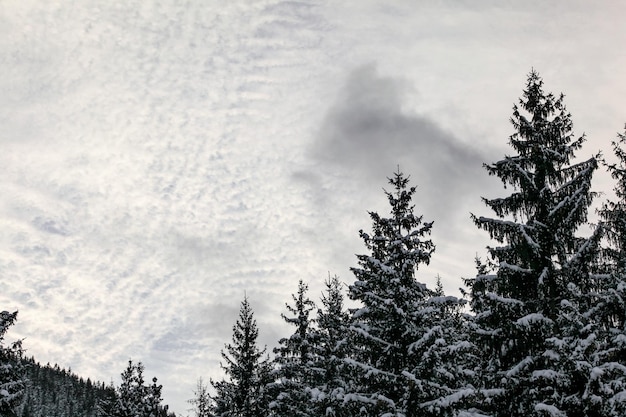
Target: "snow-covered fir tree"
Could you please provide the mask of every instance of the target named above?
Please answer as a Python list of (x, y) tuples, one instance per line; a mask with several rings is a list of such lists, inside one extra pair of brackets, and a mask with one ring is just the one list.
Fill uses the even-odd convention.
[(588, 239), (577, 237), (578, 228), (587, 223), (588, 209), (594, 196), (591, 190), (591, 178), (597, 167), (596, 156), (576, 164), (571, 161), (586, 139), (572, 135), (572, 122), (563, 102), (563, 94), (558, 97), (543, 92), (543, 81), (534, 69), (528, 76), (526, 87), (511, 119), (515, 132), (508, 141), (516, 154), (485, 167), (490, 175), (497, 176), (512, 193), (504, 198), (482, 199), (495, 214), (495, 218), (472, 216), (477, 226), (490, 234), (500, 245), (489, 249), (490, 258), (488, 264), (480, 266), (479, 275), (466, 281), (471, 290), (471, 306), (475, 314), (474, 340), (482, 354), (482, 372), (475, 412), (494, 416), (520, 417), (539, 416), (589, 416), (582, 399), (592, 369), (590, 357), (593, 346), (593, 336), (587, 315), (588, 293), (595, 283), (589, 267), (595, 263), (601, 230), (596, 228)]
[(168, 407), (161, 405), (162, 400), (161, 395), (162, 386), (157, 384), (157, 378), (152, 378), (152, 384), (146, 385), (143, 375), (144, 367), (141, 361), (135, 364), (130, 359), (127, 368), (122, 372), (121, 377), (122, 381), (120, 386), (116, 389), (117, 398), (111, 414), (115, 417), (168, 417)]
[(288, 417), (297, 417), (312, 416), (311, 411), (311, 389), (318, 378), (318, 370), (314, 368), (315, 357), (316, 334), (313, 327), (313, 319), (310, 314), (315, 310), (315, 304), (307, 295), (308, 285), (300, 279), (297, 294), (292, 294), (292, 305), (286, 303), (287, 314), (281, 314), (284, 321), (294, 327), (294, 332), (289, 337), (280, 339), (278, 347), (274, 349), (275, 357), (275, 369), (273, 373), (274, 382), (268, 385), (275, 397), (270, 404), (270, 409), (274, 415)]
[(603, 250), (604, 274), (599, 274), (595, 290), (592, 294), (592, 303), (588, 316), (593, 317), (596, 347), (593, 358), (593, 373), (585, 393), (590, 409), (594, 409), (598, 415), (609, 416), (626, 416), (626, 149), (626, 128), (624, 134), (618, 134), (618, 140), (612, 142), (614, 154), (617, 158), (617, 163), (606, 165), (616, 183), (614, 188), (616, 200), (605, 203), (599, 211), (609, 246)]
[(265, 352), (257, 347), (258, 330), (256, 321), (247, 297), (242, 301), (238, 319), (233, 327), (233, 336), (232, 343), (226, 344), (226, 351), (222, 351), (222, 357), (226, 363), (221, 364), (227, 378), (220, 381), (210, 381), (216, 393), (213, 395), (212, 414), (217, 417), (266, 417), (268, 413), (268, 396), (265, 388), (269, 382), (269, 373), (270, 369), (269, 360), (264, 358)]
[(618, 161), (614, 163), (603, 162), (616, 183), (614, 187), (615, 197), (615, 201), (608, 201), (604, 203), (599, 211), (602, 220), (605, 227), (605, 235), (608, 239), (610, 246), (604, 249), (605, 255), (612, 271), (617, 272), (622, 271), (626, 271), (626, 148), (626, 125), (623, 133), (618, 133), (618, 138), (612, 142), (613, 152)]
[(201, 377), (197, 382), (195, 391), (194, 392), (194, 398), (188, 401), (194, 408), (190, 411), (193, 411), (195, 417), (212, 417), (213, 415), (211, 411), (212, 409), (212, 402), (210, 394), (208, 390), (208, 387), (203, 381)]
[(455, 391), (443, 381), (456, 377), (440, 359), (446, 356), (445, 350), (452, 353), (449, 343), (456, 343), (449, 336), (443, 321), (452, 304), (459, 304), (457, 299), (441, 297), (433, 297), (434, 293), (416, 279), (416, 272), (420, 264), (428, 264), (434, 248), (432, 241), (426, 237), (431, 233), (432, 222), (423, 222), (421, 216), (415, 215), (412, 200), (417, 188), (408, 186), (409, 179), (398, 171), (389, 181), (394, 190), (386, 193), (391, 209), (391, 215), (387, 218), (370, 211), (374, 231), (370, 234), (360, 230), (360, 235), (370, 253), (358, 256), (359, 267), (351, 268), (357, 280), (349, 288), (349, 297), (360, 303), (361, 307), (351, 310), (349, 331), (351, 352), (344, 360), (345, 378), (352, 382), (344, 397), (344, 412), (355, 414), (362, 413), (369, 416), (421, 416), (439, 413), (454, 402), (452, 398), (437, 404), (432, 402)]
[(7, 310), (0, 313), (0, 415), (5, 416), (14, 416), (15, 408), (19, 405), (24, 389), (25, 381), (24, 377), (25, 371), (22, 361), (23, 352), (20, 340), (16, 341), (6, 346), (4, 340), (7, 330), (15, 323), (17, 316), (17, 312), (9, 313)]
[(423, 335), (411, 345), (411, 350), (417, 359), (412, 371), (406, 374), (417, 388), (420, 410), (419, 416), (450, 417), (465, 413), (469, 403), (467, 399), (473, 396), (477, 375), (476, 368), (479, 364), (477, 357), (476, 347), (470, 340), (471, 323), (467, 313), (463, 313), (466, 300), (445, 294), (439, 277), (437, 277), (437, 285), (433, 295), (421, 304), (418, 313), (423, 331)]
[(344, 297), (342, 291), (342, 284), (336, 275), (325, 279), (325, 290), (321, 298), (321, 307), (317, 312), (317, 322), (315, 351), (313, 368), (317, 370), (315, 384), (311, 390), (311, 405), (312, 415), (334, 417), (343, 417), (342, 410), (343, 400), (347, 386), (342, 373), (342, 365), (348, 351), (348, 346), (346, 337), (348, 318), (348, 314), (344, 307)]

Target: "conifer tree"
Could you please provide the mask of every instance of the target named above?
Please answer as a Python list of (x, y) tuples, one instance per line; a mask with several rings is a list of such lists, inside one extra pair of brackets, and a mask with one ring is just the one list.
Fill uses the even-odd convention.
[[(591, 190), (591, 178), (597, 167), (596, 157), (577, 163), (571, 162), (585, 140), (584, 135), (577, 138), (572, 134), (572, 122), (563, 102), (563, 94), (558, 97), (543, 92), (543, 81), (534, 69), (529, 75), (523, 97), (514, 108), (511, 121), (516, 131), (508, 141), (516, 154), (485, 167), (489, 174), (496, 176), (514, 191), (507, 197), (482, 200), (497, 216), (493, 218), (471, 216), (477, 226), (490, 234), (501, 246), (489, 247), (489, 263), (481, 266), (477, 277), (466, 282), (471, 292), (471, 306), (476, 315), (474, 340), (483, 356), (482, 369), (482, 385), (477, 405), (480, 410), (494, 416), (521, 417), (549, 415), (570, 416), (587, 415), (581, 401), (590, 370), (589, 356), (590, 348), (588, 318), (583, 314), (588, 308), (586, 295), (594, 284), (589, 267), (594, 264), (601, 230), (596, 228), (588, 239), (580, 238), (576, 234), (580, 226), (587, 224), (588, 209), (595, 194)], [(490, 268), (496, 269), (494, 274), (487, 273)]]
[(478, 365), (476, 347), (469, 339), (471, 323), (467, 314), (463, 312), (466, 300), (445, 294), (439, 275), (434, 294), (422, 303), (418, 312), (424, 330), (422, 336), (411, 345), (411, 350), (416, 357), (416, 362), (412, 370), (407, 374), (415, 388), (421, 409), (419, 416), (446, 417), (457, 416), (459, 411), (467, 412), (468, 400), (473, 394), (476, 383), (476, 369)]
[(211, 412), (212, 406), (211, 397), (208, 391), (208, 388), (203, 381), (201, 377), (197, 382), (196, 389), (194, 392), (194, 398), (188, 401), (188, 402), (194, 406), (193, 410), (195, 417), (213, 417)]
[(422, 216), (415, 216), (412, 199), (416, 189), (408, 186), (409, 179), (398, 170), (389, 182), (395, 190), (386, 193), (392, 212), (388, 219), (370, 211), (373, 227), (372, 235), (359, 231), (370, 254), (358, 255), (359, 267), (352, 269), (357, 281), (349, 287), (349, 298), (361, 303), (362, 307), (350, 310), (350, 356), (344, 359), (347, 379), (353, 381), (343, 399), (347, 406), (344, 411), (352, 414), (364, 411), (367, 415), (404, 416), (420, 416), (442, 412), (434, 409), (447, 406), (452, 400), (435, 406), (432, 401), (454, 391), (442, 384), (430, 382), (437, 372), (444, 376), (443, 362), (427, 362), (427, 358), (436, 359), (435, 351), (452, 350), (447, 344), (453, 341), (434, 336), (445, 330), (441, 325), (439, 314), (447, 314), (443, 299), (433, 299), (434, 293), (416, 279), (416, 272), (419, 264), (428, 264), (434, 248), (432, 241), (426, 238), (430, 233), (433, 222), (422, 222)]
[(4, 338), (8, 328), (14, 324), (17, 316), (17, 312), (11, 313), (3, 310), (0, 314), (0, 415), (5, 416), (12, 416), (21, 399), (24, 390), (25, 382), (24, 375), (25, 371), (22, 362), (23, 351), (22, 350), (21, 341), (17, 341), (7, 346), (4, 345)]
[(616, 200), (605, 202), (599, 212), (605, 228), (605, 235), (611, 245), (604, 249), (605, 257), (608, 263), (609, 271), (620, 275), (626, 271), (626, 150), (622, 149), (626, 146), (626, 126), (624, 134), (618, 134), (618, 140), (612, 142), (613, 149), (614, 153), (618, 160), (617, 163), (611, 164), (604, 162), (612, 177), (617, 182), (614, 188)]
[(246, 296), (241, 304), (239, 317), (233, 328), (233, 338), (232, 343), (226, 344), (226, 352), (222, 351), (222, 356), (225, 362), (222, 367), (228, 379), (219, 381), (210, 381), (216, 393), (213, 398), (212, 414), (218, 417), (265, 417), (267, 413), (267, 396), (265, 390), (269, 376), (269, 361), (263, 358), (266, 349), (260, 350), (257, 346), (258, 328), (250, 305)]
[(336, 275), (325, 280), (325, 290), (321, 298), (321, 307), (317, 312), (317, 323), (315, 352), (314, 357), (315, 363), (313, 368), (317, 370), (318, 379), (311, 393), (313, 415), (319, 416), (323, 415), (335, 417), (342, 416), (343, 399), (346, 392), (347, 384), (343, 377), (342, 368), (343, 361), (349, 349), (346, 337), (348, 318), (348, 314), (344, 307), (344, 299), (339, 278)]
[(287, 314), (280, 314), (286, 323), (295, 327), (293, 334), (287, 338), (283, 338), (279, 341), (279, 345), (274, 351), (276, 368), (274, 375), (275, 382), (269, 385), (275, 393), (275, 398), (270, 405), (272, 412), (279, 416), (299, 417), (312, 415), (310, 400), (311, 389), (316, 382), (318, 370), (314, 368), (315, 358), (316, 335), (313, 328), (313, 320), (310, 316), (315, 307), (314, 302), (307, 296), (308, 286), (300, 279), (297, 294), (292, 294), (293, 305), (286, 304)]
[(585, 393), (585, 398), (589, 404), (588, 408), (596, 410), (599, 415), (608, 416), (626, 415), (626, 150), (626, 127), (624, 134), (618, 134), (618, 140), (612, 143), (614, 153), (618, 160), (616, 164), (606, 164), (608, 169), (616, 183), (614, 190), (616, 201), (606, 202), (599, 211), (604, 226), (605, 234), (610, 246), (604, 249), (604, 274), (599, 274), (595, 291), (592, 293), (593, 303), (588, 315), (595, 319), (596, 350), (593, 357), (593, 373)]
[(160, 405), (162, 400), (161, 395), (162, 386), (157, 384), (157, 378), (152, 378), (152, 385), (146, 385), (143, 375), (144, 367), (141, 362), (134, 364), (130, 359), (128, 365), (121, 375), (122, 381), (116, 392), (117, 398), (112, 413), (114, 417), (164, 417), (168, 415), (167, 412), (168, 407)]

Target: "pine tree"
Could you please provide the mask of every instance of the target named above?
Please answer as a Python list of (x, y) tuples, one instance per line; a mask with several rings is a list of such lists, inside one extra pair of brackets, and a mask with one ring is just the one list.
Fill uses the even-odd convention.
[(626, 127), (624, 134), (618, 134), (618, 140), (612, 143), (614, 152), (618, 160), (617, 164), (606, 164), (609, 171), (616, 182), (614, 190), (617, 201), (606, 202), (599, 211), (610, 246), (604, 249), (604, 274), (598, 275), (598, 284), (593, 297), (593, 304), (588, 314), (595, 319), (596, 352), (594, 352), (593, 373), (584, 396), (590, 404), (589, 408), (597, 410), (597, 414), (605, 416), (619, 416), (626, 415), (626, 214), (626, 152), (623, 147), (626, 146)]
[(265, 391), (269, 376), (269, 361), (261, 358), (265, 355), (265, 349), (261, 350), (257, 347), (256, 342), (258, 335), (258, 328), (250, 305), (246, 296), (241, 305), (239, 317), (233, 328), (233, 343), (226, 345), (226, 352), (222, 351), (222, 356), (225, 362), (222, 367), (229, 380), (210, 381), (216, 392), (213, 398), (212, 413), (218, 417), (265, 417), (267, 413), (267, 395)]
[(193, 411), (196, 417), (211, 417), (213, 416), (211, 412), (212, 404), (210, 394), (209, 394), (207, 385), (204, 384), (204, 383), (201, 377), (197, 382), (196, 389), (194, 392), (194, 398), (188, 401), (188, 402), (194, 406)]
[(17, 341), (7, 346), (4, 346), (4, 338), (8, 328), (14, 324), (17, 316), (17, 312), (11, 313), (3, 310), (0, 314), (0, 415), (5, 416), (10, 416), (14, 415), (15, 409), (19, 404), (24, 391), (25, 381), (24, 376), (25, 370), (22, 361), (23, 352), (22, 350), (21, 341)]
[(322, 295), (321, 300), (322, 307), (317, 312), (317, 320), (316, 339), (313, 368), (317, 371), (315, 385), (311, 392), (311, 405), (312, 415), (319, 416), (339, 417), (343, 415), (342, 411), (343, 399), (346, 392), (347, 384), (343, 377), (342, 368), (343, 361), (349, 349), (346, 337), (348, 318), (348, 314), (344, 307), (344, 300), (339, 279), (336, 275), (325, 280), (325, 291)]
[(141, 362), (134, 364), (130, 359), (128, 365), (121, 375), (122, 381), (117, 390), (117, 399), (112, 413), (114, 417), (163, 417), (167, 416), (167, 406), (160, 405), (162, 400), (161, 395), (162, 386), (157, 384), (157, 378), (152, 378), (152, 385), (146, 385), (143, 376), (144, 367)]
[(433, 405), (432, 401), (453, 392), (451, 388), (429, 381), (443, 370), (443, 363), (424, 361), (439, 356), (434, 351), (452, 350), (448, 344), (453, 341), (440, 337), (445, 331), (438, 316), (446, 314), (445, 303), (458, 303), (452, 299), (433, 298), (434, 293), (416, 279), (418, 265), (429, 263), (435, 245), (426, 236), (430, 234), (432, 222), (422, 222), (422, 216), (415, 216), (412, 199), (416, 189), (408, 186), (409, 179), (399, 171), (388, 181), (395, 189), (386, 193), (391, 207), (391, 217), (385, 218), (372, 211), (373, 231), (371, 235), (360, 230), (360, 234), (370, 254), (358, 255), (359, 267), (352, 269), (357, 281), (349, 287), (349, 297), (363, 305), (350, 311), (350, 355), (344, 361), (347, 379), (353, 381), (343, 399), (347, 406), (344, 412), (352, 413), (365, 412), (369, 415), (404, 416), (423, 416), (446, 404)]
[[(584, 239), (576, 236), (579, 227), (587, 223), (588, 209), (595, 194), (591, 190), (591, 178), (597, 167), (596, 157), (575, 164), (571, 162), (585, 140), (584, 136), (576, 138), (572, 133), (572, 120), (563, 103), (563, 95), (544, 94), (541, 77), (533, 70), (529, 75), (523, 97), (515, 107), (511, 121), (516, 131), (508, 141), (517, 154), (485, 167), (489, 174), (499, 177), (506, 188), (511, 187), (514, 191), (508, 197), (483, 200), (497, 218), (471, 216), (478, 227), (488, 232), (501, 246), (489, 247), (490, 261), (481, 266), (477, 278), (466, 280), (471, 292), (471, 306), (475, 314), (474, 340), (483, 356), (479, 409), (495, 416), (521, 417), (547, 415), (571, 416), (586, 415), (581, 400), (590, 369), (589, 357), (591, 344), (587, 317), (583, 314), (588, 308), (587, 294), (594, 285), (590, 269), (597, 254), (600, 229), (595, 229), (590, 238)], [(490, 268), (495, 268), (495, 274), (487, 273)]]
[(408, 374), (415, 388), (421, 409), (419, 416), (446, 417), (457, 416), (459, 411), (466, 411), (468, 400), (473, 395), (476, 382), (476, 369), (478, 365), (476, 346), (469, 340), (471, 322), (467, 314), (463, 312), (466, 300), (445, 294), (439, 275), (437, 278), (436, 289), (430, 297), (422, 303), (416, 315), (420, 319), (423, 335), (410, 347), (417, 359), (413, 368)]
[(308, 286), (300, 279), (297, 294), (292, 294), (293, 305), (286, 304), (287, 314), (280, 314), (286, 323), (294, 327), (294, 333), (287, 338), (282, 338), (279, 342), (279, 346), (274, 349), (276, 369), (274, 375), (275, 382), (270, 384), (271, 390), (275, 392), (275, 398), (270, 405), (272, 412), (279, 416), (299, 417), (310, 416), (311, 407), (310, 402), (311, 389), (315, 383), (318, 371), (314, 366), (315, 358), (316, 335), (313, 328), (313, 320), (310, 316), (315, 307), (314, 302), (307, 296)]

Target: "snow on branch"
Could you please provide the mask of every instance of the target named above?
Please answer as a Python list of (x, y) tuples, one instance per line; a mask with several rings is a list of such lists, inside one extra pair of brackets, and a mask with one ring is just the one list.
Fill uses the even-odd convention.
[(517, 375), (523, 370), (533, 363), (534, 361), (532, 356), (528, 356), (525, 358), (508, 371), (507, 370), (506, 376), (510, 378), (515, 376)]
[(518, 326), (529, 327), (535, 323), (543, 322), (547, 324), (552, 324), (553, 322), (552, 320), (546, 317), (540, 313), (531, 313), (517, 320), (516, 323)]
[(555, 406), (543, 403), (537, 403), (534, 408), (537, 412), (554, 417), (567, 417), (566, 413), (560, 410), (556, 407)]
[(523, 305), (523, 302), (519, 300), (511, 298), (501, 296), (493, 292), (488, 292), (484, 295), (490, 300), (495, 301), (502, 303), (512, 305)]
[(502, 269), (507, 269), (515, 272), (526, 273), (532, 273), (533, 271), (532, 269), (519, 267), (519, 266), (507, 263), (508, 262), (500, 262), (499, 267)]

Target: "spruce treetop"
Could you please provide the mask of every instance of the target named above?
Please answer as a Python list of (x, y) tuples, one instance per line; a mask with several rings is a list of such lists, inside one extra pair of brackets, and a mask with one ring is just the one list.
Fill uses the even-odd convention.
[(558, 283), (554, 274), (555, 270), (569, 267), (580, 247), (580, 239), (574, 236), (579, 227), (587, 222), (588, 209), (596, 193), (591, 191), (591, 178), (598, 165), (596, 156), (578, 163), (572, 163), (576, 152), (585, 141), (585, 136), (575, 137), (572, 131), (571, 115), (567, 111), (563, 101), (563, 95), (556, 97), (543, 91), (543, 81), (534, 69), (529, 75), (525, 89), (518, 105), (514, 106), (511, 122), (516, 131), (509, 139), (510, 146), (518, 153), (495, 163), (484, 165), (489, 174), (499, 177), (506, 188), (510, 186), (515, 190), (506, 198), (483, 199), (486, 205), (493, 210), (497, 218), (471, 216), (478, 227), (489, 232), (491, 238), (506, 245), (490, 249), (490, 253), (503, 275), (508, 271), (519, 278), (509, 282), (521, 284), (512, 286), (503, 294), (508, 296), (536, 298), (539, 290), (549, 297), (556, 297), (560, 288), (565, 282)]
[(605, 235), (612, 247), (606, 249), (605, 251), (609, 261), (617, 272), (623, 273), (626, 269), (626, 151), (623, 150), (626, 145), (626, 125), (623, 133), (618, 133), (618, 140), (612, 142), (613, 152), (618, 159), (617, 163), (609, 164), (605, 163), (612, 177), (616, 182), (614, 189), (616, 201), (611, 201), (605, 202), (599, 212), (602, 219), (605, 224)]
[(591, 179), (598, 165), (596, 155), (581, 162), (575, 162), (576, 153), (585, 141), (585, 136), (575, 136), (572, 132), (573, 124), (564, 104), (562, 94), (557, 97), (544, 91), (542, 78), (533, 70), (528, 76), (526, 86), (510, 120), (516, 132), (508, 138), (514, 153), (495, 163), (484, 165), (489, 175), (497, 176), (506, 188), (512, 188), (511, 194), (502, 198), (482, 199), (495, 214), (495, 218), (471, 216), (476, 225), (490, 234), (501, 246), (489, 247), (489, 266), (496, 270), (496, 275), (489, 275), (488, 265), (479, 265), (478, 276), (466, 281), (471, 288), (471, 305), (475, 315), (472, 337), (481, 354), (481, 386), (478, 392), (479, 405), (494, 416), (521, 417), (548, 411), (554, 415), (580, 415), (569, 411), (582, 410), (578, 391), (589, 366), (586, 354), (590, 347), (586, 291), (595, 284), (590, 271), (597, 255), (601, 229), (597, 227), (587, 239), (577, 236), (578, 228), (586, 224), (589, 207), (596, 194), (591, 189)]
[(227, 376), (227, 380), (217, 381), (210, 381), (217, 394), (213, 397), (213, 411), (216, 416), (229, 416), (234, 415), (246, 417), (258, 417), (266, 415), (264, 395), (263, 391), (267, 372), (267, 360), (263, 360), (266, 349), (261, 350), (257, 346), (258, 329), (247, 295), (241, 304), (238, 320), (233, 327), (232, 343), (225, 344), (226, 350), (221, 352), (225, 363), (220, 364)]
[(356, 284), (350, 287), (350, 298), (355, 299), (361, 299), (361, 288), (376, 289), (383, 293), (388, 291), (390, 296), (396, 293), (395, 287), (400, 286), (416, 287), (415, 272), (420, 263), (428, 264), (434, 248), (432, 240), (423, 238), (431, 233), (432, 222), (423, 222), (422, 217), (414, 214), (413, 196), (416, 191), (416, 187), (408, 187), (409, 179), (399, 169), (389, 181), (394, 188), (392, 192), (384, 190), (391, 207), (390, 217), (381, 217), (377, 212), (369, 212), (372, 223), (372, 235), (360, 230), (359, 233), (365, 244), (366, 248), (372, 252), (368, 255), (357, 255), (359, 262), (360, 268), (351, 268), (358, 280)]

